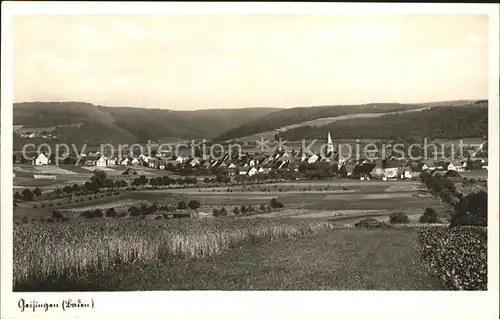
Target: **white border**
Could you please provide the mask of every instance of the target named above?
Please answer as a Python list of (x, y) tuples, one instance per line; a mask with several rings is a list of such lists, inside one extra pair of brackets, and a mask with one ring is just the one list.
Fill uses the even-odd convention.
[[(498, 197), (494, 195), (499, 193), (498, 167), (499, 159), (498, 149), (499, 117), (499, 4), (392, 4), (328, 3), (182, 3), (74, 2), (3, 2), (2, 7), (2, 55), (1, 162), (1, 243), (2, 260), (1, 275), (1, 318), (16, 318), (24, 316), (48, 317), (52, 318), (65, 317), (95, 318), (100, 315), (104, 317), (132, 317), (152, 315), (174, 317), (194, 317), (221, 316), (246, 318), (251, 317), (351, 317), (356, 316), (390, 318), (412, 317), (441, 318), (445, 317), (464, 318), (498, 318)], [(12, 293), (12, 122), (12, 58), (11, 17), (15, 14), (69, 14), (141, 14), (178, 13), (201, 14), (339, 14), (485, 14), (489, 15), (489, 43), (490, 47), (489, 64), (490, 75), (489, 84), (489, 207), (489, 247), (488, 251), (489, 292), (280, 292), (154, 292), (120, 293)], [(20, 314), (16, 303), (20, 298), (59, 302), (63, 298), (94, 298), (97, 308), (89, 312), (82, 311), (69, 313), (57, 312)]]

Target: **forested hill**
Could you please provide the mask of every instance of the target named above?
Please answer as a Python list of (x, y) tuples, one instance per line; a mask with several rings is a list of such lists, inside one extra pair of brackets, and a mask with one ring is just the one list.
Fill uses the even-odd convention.
[(355, 138), (364, 139), (415, 139), (420, 140), (425, 137), (430, 138), (447, 138), (451, 139), (473, 137), (483, 137), (488, 135), (488, 103), (482, 100), (481, 102), (466, 106), (438, 106), (422, 111), (379, 116), (375, 118), (362, 118), (342, 120), (318, 127), (304, 126), (292, 129), (279, 133), (278, 136), (286, 140), (294, 140), (324, 138), (330, 132), (335, 139), (351, 139)]
[[(127, 107), (108, 107), (79, 102), (26, 102), (14, 104), (14, 125), (23, 125), (24, 128), (28, 127), (35, 128), (52, 127), (50, 131), (72, 142), (110, 143), (117, 142), (125, 143), (144, 142), (166, 138), (195, 139), (210, 139), (224, 132), (254, 119), (279, 110), (275, 108), (260, 108), (200, 110), (192, 111), (177, 111), (161, 109), (150, 109)], [(68, 126), (76, 123), (81, 123), (77, 128)]]
[(335, 117), (345, 115), (361, 113), (384, 113), (398, 111), (417, 109), (425, 107), (427, 105), (389, 103), (371, 103), (373, 104), (355, 105), (321, 106), (307, 107), (299, 107), (278, 111), (255, 119), (220, 135), (215, 139), (221, 141), (234, 139), (258, 133), (276, 130), (288, 125), (309, 121), (322, 118)]

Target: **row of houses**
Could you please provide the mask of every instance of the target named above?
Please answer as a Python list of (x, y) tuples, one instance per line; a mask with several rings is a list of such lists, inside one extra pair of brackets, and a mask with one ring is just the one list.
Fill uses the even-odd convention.
[[(377, 178), (391, 179), (396, 178), (415, 178), (422, 170), (439, 171), (460, 171), (470, 169), (480, 169), (487, 170), (488, 164), (486, 159), (470, 160), (458, 160), (454, 161), (434, 160), (412, 161), (402, 158), (390, 157), (383, 160), (373, 161), (366, 159), (349, 159), (341, 158), (334, 150), (330, 135), (328, 135), (328, 143), (327, 154), (309, 154), (302, 150), (298, 152), (293, 150), (289, 152), (278, 148), (273, 154), (255, 153), (247, 153), (240, 156), (228, 153), (220, 158), (211, 158), (207, 156), (198, 157), (181, 155), (169, 157), (161, 155), (151, 156), (143, 154), (138, 156), (114, 157), (108, 157), (98, 152), (91, 154), (81, 154), (85, 157), (84, 164), (90, 166), (104, 167), (109, 166), (144, 166), (162, 170), (175, 168), (183, 170), (202, 168), (210, 170), (217, 169), (231, 175), (246, 175), (250, 176), (275, 170), (282, 170), (298, 172), (320, 163), (325, 163), (329, 168), (346, 176), (358, 177), (362, 179)], [(39, 165), (46, 165), (51, 163), (45, 154), (40, 154), (32, 164)]]

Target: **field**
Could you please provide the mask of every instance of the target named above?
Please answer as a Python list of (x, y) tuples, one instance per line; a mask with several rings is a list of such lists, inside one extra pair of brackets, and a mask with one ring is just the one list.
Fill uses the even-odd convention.
[[(127, 191), (122, 189), (118, 195), (93, 198), (89, 200), (88, 196), (75, 197), (76, 202), (68, 203), (65, 199), (44, 200), (45, 207), (40, 207), (41, 202), (20, 202), (13, 213), (15, 221), (24, 217), (38, 218), (51, 215), (52, 206), (63, 212), (79, 212), (89, 209), (108, 209), (115, 203), (126, 211), (129, 206), (144, 202), (162, 205), (176, 205), (180, 201), (188, 202), (192, 200), (199, 201), (201, 205), (198, 211), (202, 216), (211, 215), (214, 208), (226, 207), (230, 212), (235, 207), (252, 205), (256, 207), (268, 203), (273, 197), (285, 205), (284, 209), (266, 214), (259, 214), (258, 217), (286, 216), (291, 217), (311, 217), (324, 219), (337, 218), (344, 223), (366, 216), (372, 216), (386, 221), (390, 213), (402, 210), (415, 220), (428, 207), (436, 207), (440, 205), (439, 200), (432, 198), (419, 182), (406, 180), (400, 181), (381, 181), (373, 180), (367, 181), (337, 179), (325, 181), (300, 181), (271, 184), (218, 187), (201, 187)], [(90, 174), (62, 175), (57, 181), (37, 180), (29, 181), (33, 188), (36, 182), (44, 191), (60, 186), (62, 179), (66, 177), (65, 185), (90, 179)], [(45, 186), (40, 185), (44, 183), (50, 184)], [(15, 179), (22, 180), (22, 176)], [(39, 206), (35, 210), (34, 205)]]

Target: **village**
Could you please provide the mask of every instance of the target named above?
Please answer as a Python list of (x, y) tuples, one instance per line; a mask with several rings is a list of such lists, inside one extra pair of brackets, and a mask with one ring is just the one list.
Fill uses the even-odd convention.
[[(308, 154), (304, 149), (298, 150), (280, 148), (279, 144), (273, 152), (248, 152), (241, 154), (234, 154), (230, 151), (212, 158), (207, 154), (194, 155), (181, 153), (176, 155), (171, 155), (165, 152), (158, 154), (153, 150), (148, 154), (140, 153), (135, 155), (125, 154), (119, 157), (102, 154), (98, 151), (82, 154), (80, 160), (65, 156), (64, 164), (76, 164), (87, 167), (104, 168), (119, 167), (123, 168), (144, 167), (160, 170), (164, 170), (184, 175), (207, 176), (205, 175), (251, 176), (273, 172), (294, 174), (312, 178), (324, 178), (335, 175), (344, 178), (353, 178), (362, 180), (379, 179), (383, 180), (406, 179), (418, 179), (421, 172), (426, 170), (442, 174), (447, 174), (451, 178), (460, 177), (459, 172), (470, 171), (484, 171), (488, 170), (487, 155), (484, 159), (476, 154), (473, 159), (464, 157), (457, 159), (447, 160), (443, 158), (437, 159), (414, 160), (402, 157), (390, 156), (383, 158), (376, 158), (378, 154), (372, 152), (363, 158), (344, 158), (340, 153), (335, 151), (330, 134), (328, 134), (325, 154), (317, 153)], [(41, 153), (30, 163), (37, 166), (55, 165), (55, 156)], [(312, 171), (322, 171), (326, 174), (306, 174)], [(14, 155), (14, 163), (22, 163), (18, 156)]]

